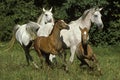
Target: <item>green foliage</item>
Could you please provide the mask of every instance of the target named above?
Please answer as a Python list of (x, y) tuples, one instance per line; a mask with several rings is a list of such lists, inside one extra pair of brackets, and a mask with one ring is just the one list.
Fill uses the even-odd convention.
[(104, 44), (109, 45), (118, 44), (120, 41), (120, 36), (119, 38), (120, 32), (120, 27), (119, 29), (120, 23), (120, 15), (119, 10), (120, 12), (120, 6), (119, 1), (101, 0), (1, 0), (0, 3), (0, 41), (7, 41), (11, 39), (13, 27), (17, 24), (24, 24), (31, 20), (34, 21), (36, 21), (38, 16), (40, 15), (43, 7), (50, 9), (50, 7), (53, 7), (53, 12), (55, 20), (56, 19), (63, 19), (67, 22), (78, 19), (82, 14), (83, 14), (84, 10), (88, 9), (92, 7), (103, 7), (102, 13), (104, 26), (103, 30), (101, 31), (96, 30), (93, 26), (90, 32), (90, 42), (94, 45), (102, 45)]
[(5, 0), (1, 2), (0, 5), (0, 40), (5, 41), (11, 38), (11, 34), (14, 26), (16, 25), (14, 24), (22, 24), (27, 22), (31, 20), (35, 20), (35, 18), (38, 12), (36, 8), (33, 4), (33, 1), (26, 2), (23, 0)]

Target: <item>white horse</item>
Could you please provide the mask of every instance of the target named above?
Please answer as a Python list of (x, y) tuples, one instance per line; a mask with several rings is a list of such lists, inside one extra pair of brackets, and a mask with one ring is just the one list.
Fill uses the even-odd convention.
[(54, 23), (53, 14), (51, 13), (52, 9), (52, 8), (49, 10), (45, 10), (43, 7), (43, 12), (38, 19), (37, 23), (41, 25), (42, 25), (38, 31), (37, 34), (37, 36), (46, 36), (47, 37), (51, 32), (53, 28)]
[(31, 61), (37, 69), (38, 67), (33, 60), (31, 55), (29, 54), (30, 50), (29, 50), (32, 44), (32, 42), (35, 38), (37, 36), (48, 36), (50, 34), (54, 24), (53, 16), (51, 10), (52, 12), (52, 8), (49, 10), (45, 10), (43, 7), (43, 12), (39, 18), (38, 19), (37, 23), (33, 22), (30, 22), (26, 24), (22, 25), (16, 25), (14, 29), (14, 34), (11, 40), (12, 43), (16, 42), (15, 41), (15, 37), (16, 39), (20, 44), (24, 50), (25, 52), (26, 59), (29, 66), (29, 61)]
[[(86, 27), (89, 31), (91, 27), (91, 23), (93, 23), (97, 25), (99, 27), (103, 28), (103, 23), (101, 19), (101, 17), (100, 10), (101, 12), (102, 8), (92, 8), (87, 10), (86, 10), (80, 18), (74, 21), (71, 21), (69, 24), (70, 29), (68, 30), (63, 29), (65, 30), (61, 30), (61, 37), (63, 41), (64, 46), (63, 46), (66, 50), (66, 48), (70, 48), (71, 55), (69, 61), (70, 59), (71, 64), (73, 62), (74, 58), (74, 53), (75, 55), (77, 45), (81, 42), (81, 31), (79, 29), (80, 26), (83, 30), (84, 27)], [(51, 62), (52, 60), (52, 58), (56, 57), (51, 55), (50, 56)]]

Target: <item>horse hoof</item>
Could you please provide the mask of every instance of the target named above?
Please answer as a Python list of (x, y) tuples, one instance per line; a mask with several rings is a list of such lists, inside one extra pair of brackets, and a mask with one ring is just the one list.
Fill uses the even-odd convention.
[(39, 67), (37, 66), (34, 67), (37, 69), (39, 69)]
[(68, 67), (65, 71), (67, 72), (65, 73), (69, 73)]
[(101, 76), (103, 74), (100, 68), (99, 67), (98, 71)]
[(69, 72), (68, 67), (64, 66), (64, 72), (65, 70), (67, 74)]
[(34, 62), (32, 62), (36, 69), (39, 69), (38, 65)]

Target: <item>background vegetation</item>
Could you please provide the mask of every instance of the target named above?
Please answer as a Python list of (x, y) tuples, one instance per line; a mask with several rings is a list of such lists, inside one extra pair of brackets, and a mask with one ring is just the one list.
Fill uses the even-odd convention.
[[(120, 44), (120, 1), (118, 0), (0, 0), (0, 43), (1, 41), (0, 45), (0, 80), (119, 80), (120, 78), (120, 70), (119, 72), (120, 66), (120, 46), (117, 44)], [(17, 44), (15, 44), (11, 51), (5, 52), (3, 46), (7, 43), (5, 42), (10, 40), (12, 36), (13, 27), (17, 24), (24, 24), (31, 20), (32, 21), (37, 21), (38, 16), (41, 14), (43, 6), (47, 9), (50, 9), (50, 7), (53, 7), (53, 12), (55, 20), (56, 19), (63, 19), (67, 22), (78, 19), (86, 9), (88, 9), (92, 7), (103, 7), (103, 10), (101, 11), (103, 20), (104, 26), (103, 30), (97, 30), (95, 26), (94, 25), (90, 31), (90, 43), (94, 45), (93, 49), (94, 53), (96, 53), (98, 59), (103, 73), (103, 75), (99, 76), (96, 72), (92, 72), (92, 74), (89, 70), (85, 69), (85, 70), (79, 67), (79, 62), (75, 57), (75, 60), (73, 64), (69, 67), (70, 69), (70, 73), (67, 73), (61, 69), (56, 68), (52, 70), (46, 69), (48, 68), (44, 69), (37, 70), (32, 66), (34, 65), (26, 66), (26, 62), (24, 52), (21, 47)], [(34, 58), (34, 59), (40, 67), (40, 62), (38, 57), (34, 51), (32, 51), (31, 54)], [(112, 45), (112, 47), (110, 46), (105, 46), (108, 45)], [(67, 58), (68, 60), (69, 58), (69, 54)], [(101, 47), (98, 45), (102, 45)], [(68, 50), (68, 54), (70, 53)]]
[(120, 41), (120, 12), (119, 14), (120, 8), (120, 1), (118, 0), (0, 0), (0, 41), (7, 41), (11, 39), (13, 27), (16, 25), (14, 24), (24, 24), (31, 20), (34, 21), (36, 21), (38, 17), (41, 13), (42, 12), (42, 8), (45, 7), (46, 9), (50, 9), (50, 7), (53, 7), (53, 12), (55, 20), (56, 19), (63, 19), (67, 22), (69, 22), (73, 20), (77, 19), (81, 16), (84, 11), (84, 10), (88, 9), (92, 7), (103, 7), (102, 13), (102, 17), (104, 24), (104, 29), (101, 31), (97, 31), (95, 28), (97, 27), (92, 27), (91, 31), (90, 32), (90, 42), (94, 45), (104, 45), (102, 44), (111, 45), (115, 45), (119, 43)]

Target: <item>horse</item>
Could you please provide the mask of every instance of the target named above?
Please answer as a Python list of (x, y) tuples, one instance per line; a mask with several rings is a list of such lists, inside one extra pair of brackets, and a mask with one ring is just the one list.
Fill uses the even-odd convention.
[[(51, 33), (48, 37), (43, 36), (37, 37), (34, 41), (34, 48), (36, 51), (40, 59), (42, 65), (43, 67), (43, 60), (42, 56), (46, 55), (45, 56), (46, 62), (49, 66), (50, 59), (49, 61), (49, 55), (51, 54), (55, 55), (59, 54), (63, 52), (62, 43), (62, 41), (60, 37), (60, 31), (64, 29), (69, 29), (68, 25), (62, 20), (58, 20), (53, 27), (53, 29)], [(65, 61), (65, 56), (64, 59)]]
[[(14, 28), (13, 34), (12, 38), (10, 42), (10, 48), (11, 48), (15, 41), (15, 37), (16, 39), (20, 44), (24, 50), (26, 58), (27, 64), (28, 66), (30, 63), (30, 61), (33, 63), (36, 68), (38, 68), (38, 67), (34, 61), (33, 61), (32, 57), (29, 52), (30, 52), (30, 48), (33, 42), (33, 40), (37, 37), (35, 36), (39, 36), (43, 33), (40, 33), (44, 31), (44, 35), (42, 35), (42, 36), (46, 35), (45, 36), (50, 34), (54, 24), (53, 16), (51, 10), (52, 12), (52, 8), (49, 10), (45, 10), (43, 7), (43, 12), (38, 19), (37, 23), (33, 22), (29, 22), (25, 24), (21, 25), (16, 25)], [(49, 26), (49, 27), (46, 26), (50, 25)]]
[[(69, 30), (64, 30), (66, 29), (62, 30), (61, 29), (60, 35), (63, 40), (64, 44), (64, 49), (66, 49), (70, 48), (71, 55), (69, 60), (71, 64), (72, 62), (73, 64), (74, 56), (74, 55), (76, 51), (77, 46), (81, 41), (81, 30), (80, 32), (79, 27), (84, 28), (85, 26), (88, 30), (89, 31), (91, 27), (92, 22), (93, 23), (99, 27), (99, 28), (103, 28), (104, 25), (103, 24), (101, 17), (102, 16), (100, 12), (102, 9), (103, 8), (91, 8), (89, 9), (84, 11), (83, 15), (78, 19), (74, 21), (72, 21), (68, 24), (70, 28)], [(50, 55), (50, 56), (52, 60), (52, 55)]]
[(37, 36), (46, 36), (47, 37), (51, 32), (53, 28), (54, 22), (54, 20), (53, 15), (51, 11), (52, 11), (52, 7), (50, 10), (45, 10), (43, 7), (43, 12), (39, 17), (37, 23), (41, 25), (42, 25), (38, 31), (37, 34)]
[(76, 54), (78, 59), (81, 61), (81, 66), (85, 64), (90, 68), (91, 68), (90, 65), (89, 65), (87, 60), (94, 61), (92, 62), (97, 62), (97, 60), (95, 54), (94, 55), (91, 47), (88, 42), (88, 37), (89, 37), (87, 28), (85, 27), (86, 28), (81, 29), (83, 28), (80, 28), (81, 32), (81, 42), (78, 44), (76, 52), (78, 52)]
[[(76, 53), (77, 57), (81, 62), (80, 66), (87, 65), (90, 69), (94, 69), (96, 66), (97, 69), (100, 73), (101, 75), (101, 71), (98, 64), (98, 60), (96, 59), (96, 55), (94, 54), (93, 53), (92, 49), (89, 43), (88, 44), (88, 39), (89, 37), (87, 28), (85, 27), (86, 28), (81, 29), (83, 28), (80, 28), (81, 32), (81, 42), (78, 44), (76, 52), (78, 53)], [(93, 65), (90, 64), (90, 61), (92, 61)]]

